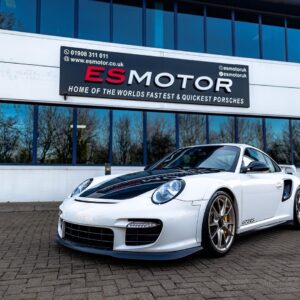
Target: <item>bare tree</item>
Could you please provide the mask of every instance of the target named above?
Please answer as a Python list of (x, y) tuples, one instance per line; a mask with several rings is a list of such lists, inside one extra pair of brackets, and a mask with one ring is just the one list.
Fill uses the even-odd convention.
[(16, 23), (16, 21), (13, 13), (0, 12), (0, 27), (1, 29), (12, 30), (14, 27)]
[(17, 149), (18, 145), (19, 136), (19, 132), (17, 128), (18, 121), (16, 117), (6, 117), (4, 113), (0, 110), (0, 161), (3, 162), (12, 162), (14, 161), (15, 151)]
[(181, 147), (182, 146), (186, 146), (205, 143), (206, 141), (206, 117), (202, 115), (201, 115), (180, 114), (179, 117), (180, 142)]
[(277, 162), (282, 164), (286, 164), (290, 163), (290, 136), (289, 127), (287, 123), (286, 124), (287, 126), (282, 127), (281, 130), (276, 132), (273, 127), (271, 122), (267, 122), (269, 123), (266, 123), (266, 132), (267, 150), (268, 154)]
[(31, 161), (32, 157), (32, 145), (33, 121), (32, 115), (33, 111), (31, 106), (21, 106), (13, 104), (9, 104), (0, 106), (0, 162), (19, 162), (17, 163), (27, 162)]
[(257, 147), (261, 149), (263, 148), (263, 140), (262, 123), (261, 119), (260, 119), (239, 118), (238, 129), (238, 134), (239, 142), (249, 144), (253, 146)]
[(68, 109), (57, 107), (45, 106), (40, 110), (39, 115), (39, 122), (38, 131), (39, 135), (38, 140), (38, 158), (41, 163), (71, 163), (72, 145), (72, 130), (71, 125), (73, 124), (72, 111)]
[(300, 122), (298, 121), (293, 121), (292, 124), (293, 140), (293, 144), (294, 148), (293, 150), (294, 162), (297, 166), (298, 165), (300, 164)]
[(234, 142), (235, 136), (235, 121), (233, 117), (225, 117), (223, 121), (218, 128), (220, 130), (212, 130), (214, 126), (210, 126), (211, 130), (210, 131), (210, 143), (227, 143)]
[(125, 116), (120, 117), (114, 127), (114, 141), (115, 145), (114, 150), (115, 161), (120, 164), (123, 165), (127, 164), (130, 156), (130, 149), (132, 145), (130, 127), (130, 120), (128, 116), (124, 115)]
[(87, 109), (80, 109), (78, 115), (77, 142), (77, 163), (104, 163), (108, 161), (108, 154), (109, 132), (109, 123), (108, 116), (104, 115), (98, 116), (95, 110)]
[(171, 128), (166, 118), (161, 117), (157, 117), (155, 121), (148, 124), (147, 131), (147, 149), (148, 163), (152, 163), (160, 159), (175, 148), (174, 138), (175, 136), (174, 132), (174, 128)]
[(134, 119), (135, 115), (124, 115), (119, 118), (115, 124), (114, 129), (113, 137), (114, 141), (114, 146), (113, 151), (114, 155), (113, 159), (115, 163), (123, 165), (130, 164), (142, 164), (143, 148), (143, 130), (141, 120), (141, 118), (135, 118)]

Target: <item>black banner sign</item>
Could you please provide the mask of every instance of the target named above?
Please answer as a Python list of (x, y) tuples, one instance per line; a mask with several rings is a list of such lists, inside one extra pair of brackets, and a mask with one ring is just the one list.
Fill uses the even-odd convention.
[(67, 95), (89, 97), (146, 101), (152, 101), (168, 103), (178, 103), (241, 107), (249, 107), (249, 77), (248, 66), (206, 62), (160, 57), (139, 55), (66, 47), (61, 47), (60, 78), (60, 95)]

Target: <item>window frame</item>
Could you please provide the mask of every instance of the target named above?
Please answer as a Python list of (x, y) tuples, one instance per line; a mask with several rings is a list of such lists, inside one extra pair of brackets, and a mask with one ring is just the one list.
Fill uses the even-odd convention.
[[(243, 165), (243, 161), (246, 151), (249, 150), (257, 152), (262, 155), (263, 160), (264, 158), (264, 162), (267, 166), (269, 165), (266, 159), (266, 157), (268, 158), (273, 165), (274, 169), (274, 171), (270, 171), (266, 173), (268, 174), (277, 173), (282, 171), (280, 167), (272, 158), (262, 151), (258, 149), (251, 147), (246, 147), (243, 152), (241, 161), (240, 172), (241, 174), (245, 174), (242, 171)], [(250, 172), (253, 173), (263, 173), (261, 172)]]

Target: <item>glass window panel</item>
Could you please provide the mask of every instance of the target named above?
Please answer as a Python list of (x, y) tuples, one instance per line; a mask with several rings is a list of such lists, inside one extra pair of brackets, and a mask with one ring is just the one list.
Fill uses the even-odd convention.
[(109, 41), (110, 37), (110, 1), (106, 0), (97, 1), (93, 0), (79, 0), (79, 8), (78, 33), (78, 37), (91, 40), (105, 41)]
[(288, 24), (287, 32), (288, 50), (288, 60), (294, 62), (300, 62), (300, 20), (298, 19), (289, 19), (287, 24)]
[(232, 28), (231, 11), (224, 9), (208, 8), (207, 13), (207, 49), (208, 53), (220, 54), (227, 55), (232, 55)]
[(230, 143), (234, 142), (235, 138), (235, 125), (234, 117), (224, 116), (209, 116), (209, 139), (210, 143)]
[(178, 18), (177, 16), (178, 23), (178, 49), (183, 50), (199, 52), (204, 52), (204, 42), (203, 19), (203, 10), (202, 6), (197, 5), (193, 4), (189, 4), (178, 2)]
[(271, 159), (266, 155), (263, 155), (267, 165), (269, 168), (269, 172), (274, 173), (272, 172), (276, 172), (275, 166)]
[(147, 1), (146, 20), (146, 42), (147, 46), (162, 48), (166, 48), (173, 49), (174, 47), (174, 8), (172, 2), (154, 1)]
[(285, 38), (284, 19), (275, 17), (263, 16), (262, 21), (262, 50), (264, 59), (279, 60), (285, 60)]
[(143, 164), (143, 113), (135, 111), (128, 111), (114, 110), (113, 113), (113, 163), (119, 165), (139, 165)]
[(38, 162), (42, 164), (60, 164), (58, 163), (66, 164), (70, 164), (72, 161), (72, 152), (73, 130), (73, 108), (50, 106), (39, 106), (38, 127), (38, 147), (37, 152), (38, 158)]
[(138, 0), (123, 1), (121, 0), (114, 0), (113, 11), (113, 41), (119, 43), (138, 45), (142, 45), (142, 1)]
[(41, 33), (45, 34), (61, 36), (72, 37), (74, 36), (74, 0), (41, 0), (41, 27), (40, 29)]
[(171, 151), (175, 149), (175, 114), (171, 113), (149, 112), (147, 115), (147, 151), (148, 165), (162, 158)]
[(239, 143), (249, 144), (250, 145), (256, 147), (260, 149), (263, 149), (263, 137), (262, 120), (261, 118), (257, 118), (239, 117), (238, 120), (238, 137)]
[(292, 120), (292, 133), (293, 147), (293, 151), (294, 163), (296, 166), (300, 166), (300, 120)]
[(0, 28), (8, 30), (13, 30), (29, 32), (36, 32), (36, 0), (2, 0), (0, 3)]
[(290, 146), (289, 139), (290, 141), (289, 132), (289, 121), (284, 119), (276, 119), (266, 118), (266, 144), (267, 152), (277, 163), (282, 164), (286, 164), (290, 163)]
[(32, 160), (32, 150), (33, 128), (33, 105), (11, 104), (6, 104), (2, 103), (0, 106), (0, 163), (30, 163)]
[(205, 115), (195, 114), (178, 114), (179, 128), (179, 141), (180, 147), (181, 147), (200, 144), (205, 144), (206, 142), (206, 117)]
[(109, 159), (109, 128), (110, 124), (109, 117), (109, 110), (105, 109), (92, 109), (78, 108), (77, 127), (77, 164), (103, 164), (108, 163)]
[(247, 12), (236, 12), (235, 17), (235, 31), (236, 37), (235, 39), (236, 43), (235, 47), (236, 55), (239, 56), (244, 57), (259, 58), (259, 32), (258, 15), (252, 15)]

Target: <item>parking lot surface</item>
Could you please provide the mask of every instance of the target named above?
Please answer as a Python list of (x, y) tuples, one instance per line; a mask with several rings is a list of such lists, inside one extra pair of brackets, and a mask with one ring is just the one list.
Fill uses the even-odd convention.
[(57, 219), (57, 204), (47, 205), (18, 206), (0, 205), (0, 299), (146, 299), (288, 299), (300, 299), (300, 231), (296, 231), (288, 226), (282, 226), (238, 238), (231, 252), (226, 257), (219, 259), (212, 259), (201, 253), (178, 261), (168, 262), (152, 262), (128, 261), (80, 253), (58, 246), (55, 242)]

